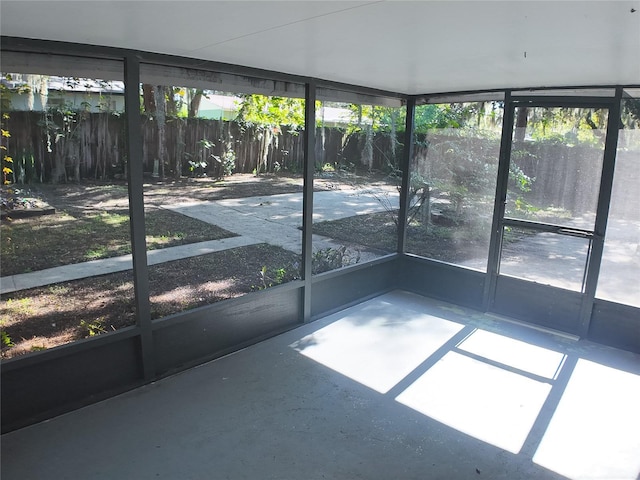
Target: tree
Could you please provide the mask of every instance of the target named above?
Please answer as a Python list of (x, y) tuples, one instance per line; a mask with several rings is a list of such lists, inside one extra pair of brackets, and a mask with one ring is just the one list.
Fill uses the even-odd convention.
[(188, 109), (188, 118), (193, 118), (197, 117), (202, 99), (205, 95), (203, 89), (187, 89)]
[[(145, 113), (149, 116), (155, 119), (158, 133), (157, 140), (157, 145), (159, 173), (160, 178), (164, 178), (164, 173), (166, 157), (166, 128), (167, 106), (167, 91), (173, 88), (160, 85), (143, 84), (142, 88), (143, 94), (143, 105)], [(180, 176), (181, 172), (176, 168), (176, 175)]]
[(254, 94), (246, 94), (241, 96), (242, 100), (238, 116), (238, 121), (242, 126), (253, 128), (255, 137), (260, 143), (258, 165), (256, 169), (256, 174), (269, 171), (268, 158), (269, 150), (275, 146), (277, 148), (283, 126), (291, 131), (297, 131), (305, 125), (304, 104), (304, 99), (281, 97), (271, 97)]
[[(353, 135), (358, 135), (360, 144), (361, 156), (361, 163), (367, 166), (370, 171), (373, 166), (373, 155), (376, 150), (384, 157), (387, 169), (391, 172), (396, 172), (398, 168), (398, 134), (404, 130), (404, 118), (407, 110), (397, 107), (389, 107), (376, 105), (348, 104), (346, 108), (351, 111), (351, 122), (346, 131), (346, 135), (343, 141), (343, 149)], [(376, 144), (376, 137), (387, 137), (389, 141), (389, 150)]]
[(528, 119), (528, 113), (529, 111), (527, 107), (518, 107), (516, 114), (516, 120), (515, 127), (514, 140), (516, 143), (523, 142), (525, 138)]
[(627, 128), (636, 129), (640, 128), (640, 99), (636, 98), (625, 98), (622, 103), (622, 124)]

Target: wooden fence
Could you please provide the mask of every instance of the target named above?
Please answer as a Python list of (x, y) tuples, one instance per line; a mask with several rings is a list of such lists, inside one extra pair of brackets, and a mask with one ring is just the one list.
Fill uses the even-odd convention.
[[(231, 172), (245, 173), (287, 171), (297, 173), (303, 170), (304, 148), (304, 136), (302, 131), (290, 131), (285, 128), (274, 129), (242, 125), (235, 122), (194, 118), (168, 118), (163, 129), (158, 128), (157, 120), (143, 116), (142, 128), (143, 148), (142, 160), (145, 174), (172, 177), (204, 175), (211, 177), (220, 177)], [(10, 132), (8, 150), (14, 161), (15, 181), (21, 183), (48, 182), (56, 183), (73, 182), (89, 179), (116, 179), (125, 177), (127, 157), (124, 116), (106, 113), (89, 113), (79, 112), (71, 113), (11, 112), (3, 127)], [(400, 150), (392, 151), (389, 135), (379, 134), (367, 139), (365, 134), (347, 135), (343, 128), (318, 128), (316, 156), (318, 168), (327, 163), (353, 168), (387, 170), (400, 159)]]

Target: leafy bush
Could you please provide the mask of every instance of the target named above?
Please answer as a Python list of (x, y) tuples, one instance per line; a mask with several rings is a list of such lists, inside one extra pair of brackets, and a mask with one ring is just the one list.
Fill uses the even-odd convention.
[(358, 263), (360, 259), (360, 252), (356, 251), (354, 256), (345, 246), (337, 248), (331, 248), (321, 249), (313, 253), (312, 260), (312, 273), (317, 274), (341, 268), (350, 265)]

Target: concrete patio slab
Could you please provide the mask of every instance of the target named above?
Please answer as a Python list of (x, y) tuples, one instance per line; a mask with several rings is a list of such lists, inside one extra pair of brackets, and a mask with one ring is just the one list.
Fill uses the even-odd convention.
[[(278, 246), (296, 253), (302, 253), (302, 193), (290, 193), (265, 196), (251, 197), (205, 202), (192, 202), (161, 206), (167, 209), (208, 223), (217, 225), (240, 235), (247, 235), (269, 244)], [(379, 200), (383, 197), (392, 204), (398, 202), (398, 192), (376, 191), (366, 191), (352, 189), (321, 192), (314, 192), (314, 222), (334, 220), (354, 216), (386, 211), (385, 205)], [(344, 243), (319, 235), (313, 235), (314, 250), (341, 247)], [(365, 251), (361, 251), (361, 261), (378, 256)]]
[(637, 403), (640, 399), (640, 356), (583, 341), (576, 341), (490, 318), (483, 314), (398, 291), (386, 294), (196, 368), (59, 417), (2, 436), (2, 480), (51, 478), (94, 479), (404, 479), (493, 480), (533, 479), (556, 480), (586, 478), (635, 480), (640, 470)]

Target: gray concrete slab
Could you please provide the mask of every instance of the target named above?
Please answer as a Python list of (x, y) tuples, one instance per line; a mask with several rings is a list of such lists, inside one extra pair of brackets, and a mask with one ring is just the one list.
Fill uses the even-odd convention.
[(369, 479), (572, 479), (587, 478), (636, 480), (640, 469), (640, 437), (636, 434), (640, 425), (640, 356), (536, 330), (404, 292), (392, 292), (202, 366), (46, 422), (2, 436), (2, 480), (27, 479)]
[[(296, 253), (302, 253), (302, 193), (291, 193), (266, 196), (251, 197), (204, 202), (191, 202), (161, 206), (162, 207), (205, 222), (217, 225), (240, 235), (247, 235), (269, 244), (278, 246)], [(398, 203), (398, 191), (349, 189), (320, 192), (314, 192), (314, 222), (333, 220), (359, 215), (385, 211), (385, 201), (393, 205)], [(342, 247), (342, 243), (320, 235), (313, 235), (313, 250)], [(363, 250), (360, 254), (362, 262), (374, 258), (378, 255)]]
[[(368, 214), (385, 211), (386, 202), (398, 209), (399, 199), (398, 191), (379, 188), (377, 189), (348, 189), (314, 192), (313, 197), (313, 218), (314, 222), (335, 220), (352, 216)], [(302, 193), (284, 194), (221, 200), (209, 203), (232, 209), (244, 215), (253, 215), (268, 221), (298, 227), (302, 225)]]

